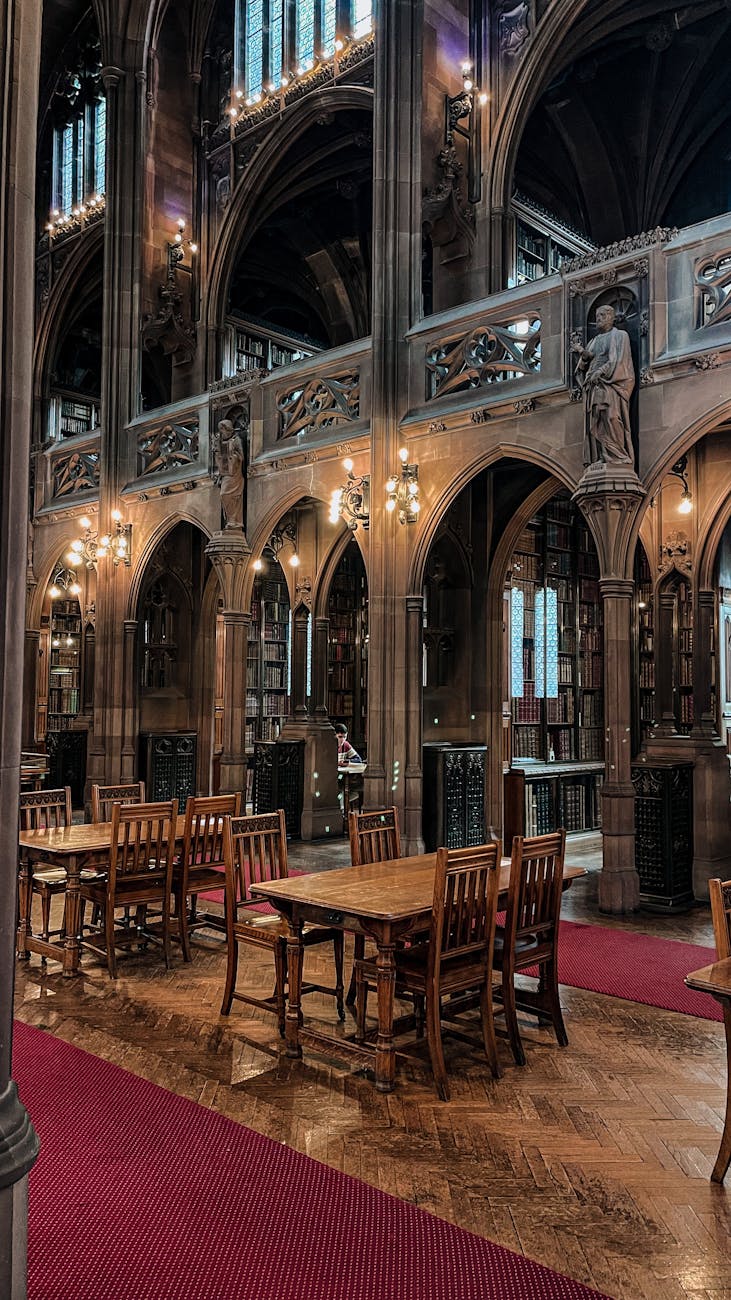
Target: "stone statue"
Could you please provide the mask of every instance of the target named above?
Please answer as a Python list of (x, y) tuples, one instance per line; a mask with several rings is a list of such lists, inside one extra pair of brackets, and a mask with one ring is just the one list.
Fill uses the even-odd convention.
[(244, 500), (244, 451), (240, 437), (235, 431), (233, 423), (230, 419), (221, 419), (218, 424), (214, 448), (217, 476), (216, 480), (219, 487), (226, 528), (243, 530)]
[(583, 392), (588, 421), (584, 447), (584, 465), (600, 462), (610, 462), (634, 465), (634, 453), (630, 429), (629, 400), (636, 383), (629, 336), (626, 332), (615, 327), (615, 311), (610, 305), (601, 305), (596, 312), (597, 334), (581, 352), (576, 370), (577, 380)]

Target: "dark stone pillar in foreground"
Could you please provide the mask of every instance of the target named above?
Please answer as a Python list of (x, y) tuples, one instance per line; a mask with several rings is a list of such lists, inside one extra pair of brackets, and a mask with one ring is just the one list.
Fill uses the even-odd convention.
[(35, 152), (41, 18), (41, 0), (0, 0), (4, 39), (0, 44), (0, 215), (0, 578), (4, 598), (0, 604), (0, 1295), (5, 1300), (23, 1300), (26, 1294), (27, 1175), (37, 1156), (39, 1142), (10, 1077), (17, 893), (17, 835), (23, 684), (26, 566), (34, 313)]

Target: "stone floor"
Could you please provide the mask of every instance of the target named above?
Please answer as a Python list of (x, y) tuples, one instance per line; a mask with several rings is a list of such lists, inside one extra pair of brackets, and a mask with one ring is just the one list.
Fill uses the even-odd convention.
[[(213, 932), (199, 932), (190, 966), (177, 955), (169, 973), (155, 951), (127, 958), (116, 981), (88, 957), (78, 978), (64, 981), (56, 964), (34, 958), (17, 966), (17, 1016), (368, 1182), (594, 1286), (616, 1300), (731, 1300), (731, 1188), (711, 1186), (708, 1178), (717, 1151), (725, 1100), (725, 1051), (722, 1024), (568, 988), (561, 990), (570, 1047), (559, 1049), (548, 1031), (526, 1030), (527, 1067), (514, 1067), (504, 1043), (499, 1044), (505, 1071), (502, 1080), (492, 1081), (480, 1047), (446, 1040), (452, 1101), (439, 1102), (425, 1060), (400, 1059), (396, 1092), (378, 1096), (369, 1078), (333, 1059), (308, 1055), (301, 1064), (282, 1057), (273, 1017), (238, 1003), (226, 1018), (219, 1015), (225, 965), (224, 944)], [(642, 913), (619, 921), (597, 915), (598, 846), (595, 837), (571, 837), (568, 858), (586, 865), (589, 873), (565, 895), (565, 916), (700, 943), (712, 941), (707, 907), (671, 919)], [(291, 846), (291, 865), (306, 870), (346, 864), (349, 852), (344, 842)], [(273, 984), (270, 958), (247, 952), (240, 965), (240, 981), (267, 997)], [(311, 994), (304, 1009), (338, 1033), (332, 999)], [(329, 953), (312, 948), (305, 958), (312, 974), (328, 975)]]

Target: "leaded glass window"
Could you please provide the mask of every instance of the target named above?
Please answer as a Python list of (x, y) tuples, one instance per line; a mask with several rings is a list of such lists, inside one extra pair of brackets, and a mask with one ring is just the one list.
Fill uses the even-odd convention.
[(353, 35), (356, 39), (360, 39), (368, 34), (372, 25), (372, 0), (354, 0), (353, 11)]
[(94, 189), (97, 196), (105, 193), (106, 136), (106, 101), (103, 97), (96, 103), (94, 113)]
[(522, 698), (524, 693), (524, 666), (523, 651), (524, 629), (524, 594), (522, 589), (514, 586), (511, 590), (511, 694), (513, 698)]
[(323, 0), (321, 21), (322, 25), (322, 54), (329, 59), (334, 54), (336, 35), (336, 0)]
[(296, 56), (300, 67), (313, 66), (315, 50), (315, 0), (298, 0), (296, 16)]
[(55, 130), (53, 161), (52, 207), (62, 216), (67, 216), (79, 205), (91, 198), (105, 194), (106, 108), (106, 100), (102, 97), (76, 111), (72, 119)]
[(559, 641), (557, 593), (555, 589), (549, 587), (536, 591), (535, 620), (535, 669), (536, 679), (535, 692), (536, 698), (556, 699), (558, 695), (558, 649)]
[(269, 54), (268, 65), (269, 77), (274, 86), (278, 85), (281, 79), (283, 68), (283, 0), (270, 0), (269, 9)]
[(252, 98), (262, 93), (263, 86), (263, 75), (264, 71), (263, 58), (264, 47), (263, 40), (264, 0), (249, 0), (247, 7), (245, 40), (246, 60), (246, 95)]

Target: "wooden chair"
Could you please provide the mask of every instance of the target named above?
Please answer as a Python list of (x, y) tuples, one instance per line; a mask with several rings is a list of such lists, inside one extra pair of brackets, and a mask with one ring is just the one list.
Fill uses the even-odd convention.
[[(483, 1040), (486, 1054), (494, 1078), (501, 1077), (494, 1028), (492, 997), (492, 964), (499, 882), (499, 847), (495, 842), (473, 848), (437, 851), (431, 926), (427, 942), (395, 950), (396, 971), (395, 990), (397, 996), (408, 995), (426, 1002), (426, 1035), (434, 1077), (442, 1100), (449, 1100), (449, 1088), (442, 1043), (442, 1019), (461, 1023), (451, 1007), (442, 1008), (442, 998), (479, 989)], [(368, 988), (377, 986), (377, 967), (373, 960), (356, 962), (357, 995), (356, 1038), (361, 1041), (365, 1038), (366, 1005)]]
[[(175, 900), (174, 919), (177, 923), (177, 936), (181, 943), (184, 961), (191, 962), (190, 929), (209, 923), (209, 918), (196, 916), (196, 896), (203, 891), (225, 888), (224, 835), (224, 816), (240, 817), (242, 794), (237, 793), (211, 797), (189, 797), (186, 804), (184, 838), (182, 852), (175, 862), (173, 872), (173, 892)], [(192, 898), (191, 915), (188, 915), (188, 897)], [(222, 928), (220, 921), (217, 928)]]
[[(251, 897), (250, 889), (257, 883), (286, 878), (288, 873), (285, 819), (283, 809), (275, 812), (235, 818), (226, 817), (224, 824), (224, 854), (226, 874), (225, 910), (227, 930), (228, 962), (221, 1014), (229, 1015), (233, 998), (271, 1012), (274, 1003), (278, 1020), (280, 1033), (284, 1034), (287, 924), (264, 900)], [(275, 990), (273, 998), (263, 999), (236, 990), (238, 951), (240, 942), (273, 952), (275, 971)], [(333, 942), (336, 977), (335, 989), (308, 981), (302, 993), (317, 990), (336, 996), (339, 1019), (344, 1019), (343, 992), (343, 931), (338, 929), (305, 926), (303, 940), (305, 947), (325, 942)]]
[[(501, 1000), (514, 1059), (518, 1065), (525, 1065), (525, 1058), (517, 1018), (517, 1008), (538, 1016), (539, 1021), (551, 1020), (560, 1046), (566, 1046), (568, 1041), (561, 1010), (558, 986), (558, 944), (565, 847), (565, 829), (555, 833), (531, 838), (517, 837), (513, 839), (509, 888), (505, 927), (497, 927), (494, 952), (494, 965), (501, 974), (501, 985), (494, 995)], [(515, 974), (539, 966), (539, 984), (536, 990), (515, 990)]]
[[(37, 893), (41, 899), (42, 915), (42, 938), (48, 942), (50, 935), (50, 912), (52, 897), (65, 893), (67, 876), (65, 869), (49, 862), (45, 865), (41, 853), (32, 857), (29, 873), (21, 863), (19, 886), (19, 909), (26, 922), (28, 933), (31, 926), (32, 895)], [(69, 786), (60, 789), (27, 791), (21, 793), (19, 799), (20, 829), (33, 830), (69, 826), (72, 821), (71, 793)]]
[(145, 803), (145, 786), (144, 781), (137, 781), (126, 784), (103, 786), (94, 783), (91, 788), (91, 814), (92, 822), (96, 824), (111, 821), (113, 802), (120, 802), (125, 805)]
[[(723, 881), (717, 878), (709, 880), (709, 891), (717, 957), (719, 961), (731, 957), (731, 880)], [(718, 1153), (711, 1176), (711, 1182), (722, 1183), (731, 1163), (731, 1009), (724, 1001), (723, 1010), (727, 1055), (727, 1099), (723, 1133)]]
[[(349, 811), (348, 824), (351, 860), (353, 866), (396, 859), (401, 856), (401, 844), (397, 807), (392, 807), (379, 810), (364, 812)], [(346, 1001), (347, 1006), (354, 1006), (356, 998), (356, 962), (363, 959), (365, 954), (365, 939), (363, 935), (355, 934), (354, 963)]]
[[(177, 800), (124, 806), (116, 801), (112, 805), (109, 868), (91, 881), (82, 880), (80, 888), (81, 908), (80, 945), (106, 957), (110, 978), (116, 978), (116, 949), (151, 940), (162, 944), (166, 967), (170, 968), (170, 902), (175, 844), (175, 830), (178, 808)], [(160, 935), (154, 933), (144, 921), (132, 928), (115, 926), (115, 908), (147, 907), (155, 903), (160, 905)], [(89, 927), (90, 938), (85, 934), (84, 909), (86, 901), (99, 908), (100, 923)]]

